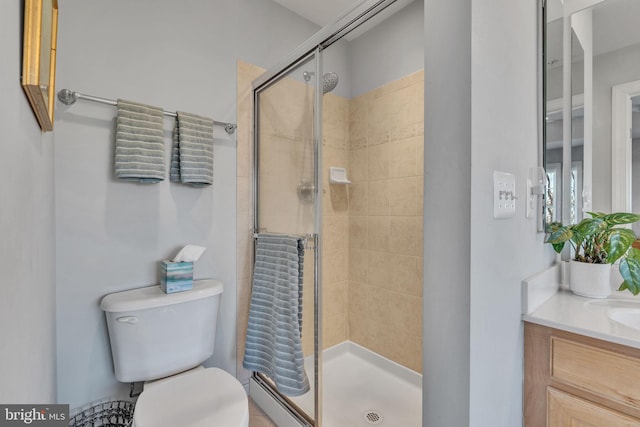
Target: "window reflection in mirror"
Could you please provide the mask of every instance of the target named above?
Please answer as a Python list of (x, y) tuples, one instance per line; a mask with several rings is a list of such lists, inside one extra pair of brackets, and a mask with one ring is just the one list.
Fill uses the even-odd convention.
[[(584, 105), (572, 107), (571, 126), (571, 163), (569, 191), (569, 223), (575, 224), (581, 221), (583, 217), (583, 178), (584, 144), (585, 128), (586, 124), (584, 118)], [(571, 89), (572, 99), (578, 99), (584, 95), (585, 86), (584, 77), (584, 50), (574, 29), (571, 30), (571, 50), (572, 54), (571, 69)]]
[[(631, 111), (632, 125), (631, 129), (632, 149), (632, 212), (636, 213), (640, 213), (640, 95), (631, 98)], [(636, 223), (631, 226), (637, 235), (640, 235), (640, 224)]]
[[(547, 0), (548, 10), (555, 9), (546, 23), (546, 80), (545, 103), (547, 107), (545, 165), (550, 183), (547, 195), (545, 221), (577, 221), (587, 211), (632, 211), (640, 214), (640, 134), (638, 122), (640, 118), (640, 28), (637, 21), (640, 14), (640, 0)], [(570, 138), (563, 134), (563, 16), (575, 30), (571, 38), (571, 68), (572, 121)], [(562, 182), (562, 140), (566, 144), (571, 143), (571, 185)], [(612, 95), (616, 87), (625, 87), (625, 104), (618, 112), (618, 117), (625, 116), (624, 120), (617, 120), (615, 99)], [(581, 20), (588, 25), (578, 28), (575, 23)], [(588, 80), (590, 63), (592, 66), (592, 80)], [(633, 117), (633, 124), (626, 120), (626, 116)], [(571, 211), (562, 212), (563, 205)], [(632, 135), (628, 130), (633, 126)], [(562, 201), (564, 195), (569, 199)]]
[(563, 133), (562, 88), (562, 18), (546, 23), (545, 67), (546, 77), (545, 93), (546, 105), (545, 130), (545, 169), (547, 173), (548, 185), (545, 197), (545, 211), (544, 216), (545, 224), (562, 221), (562, 151)]

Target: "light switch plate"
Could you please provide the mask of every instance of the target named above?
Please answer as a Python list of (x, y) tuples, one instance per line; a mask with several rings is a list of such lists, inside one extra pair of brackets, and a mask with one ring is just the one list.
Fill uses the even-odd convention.
[(515, 175), (503, 172), (494, 171), (493, 179), (494, 183), (494, 189), (493, 193), (494, 203), (494, 218), (501, 219), (511, 218), (515, 216), (516, 208)]

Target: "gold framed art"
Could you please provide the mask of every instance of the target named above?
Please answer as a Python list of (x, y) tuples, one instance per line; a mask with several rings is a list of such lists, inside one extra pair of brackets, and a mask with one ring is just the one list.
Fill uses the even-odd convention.
[(42, 131), (52, 131), (54, 118), (56, 55), (58, 20), (58, 0), (25, 0), (24, 19), (22, 86), (25, 91)]

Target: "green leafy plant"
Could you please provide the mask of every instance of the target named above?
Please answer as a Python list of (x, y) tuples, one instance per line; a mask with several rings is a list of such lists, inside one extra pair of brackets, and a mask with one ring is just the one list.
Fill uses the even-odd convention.
[(640, 215), (629, 213), (617, 213), (607, 214), (589, 212), (590, 218), (585, 218), (579, 223), (566, 226), (559, 223), (553, 223), (548, 226), (549, 235), (546, 242), (552, 245), (555, 251), (560, 253), (568, 241), (575, 251), (575, 260), (580, 262), (600, 264), (612, 264), (620, 259), (620, 272), (624, 280), (618, 290), (628, 290), (634, 295), (638, 295), (640, 291), (640, 242), (632, 229), (616, 226), (630, 224), (640, 221)]

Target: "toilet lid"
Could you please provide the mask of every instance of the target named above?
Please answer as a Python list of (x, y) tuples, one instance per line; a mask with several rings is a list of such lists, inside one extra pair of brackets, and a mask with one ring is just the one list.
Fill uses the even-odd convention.
[(248, 427), (248, 400), (244, 389), (237, 379), (221, 369), (215, 368), (208, 368), (183, 374), (146, 390), (139, 396), (134, 412), (134, 426), (139, 427), (209, 427), (214, 426), (237, 427)]

